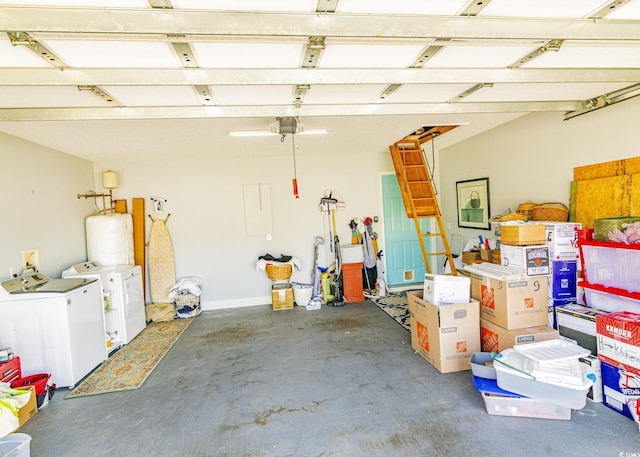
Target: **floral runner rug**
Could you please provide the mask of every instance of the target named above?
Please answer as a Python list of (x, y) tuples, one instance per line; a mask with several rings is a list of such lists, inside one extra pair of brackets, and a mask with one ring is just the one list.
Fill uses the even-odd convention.
[(406, 296), (406, 292), (392, 292), (383, 297), (373, 296), (369, 296), (369, 299), (375, 303), (375, 304), (408, 331), (410, 331), (410, 323), (408, 305)]
[(118, 391), (135, 389), (139, 388), (191, 323), (193, 319), (175, 319), (171, 321), (152, 322), (130, 342), (111, 356), (69, 393), (64, 399), (67, 399)]

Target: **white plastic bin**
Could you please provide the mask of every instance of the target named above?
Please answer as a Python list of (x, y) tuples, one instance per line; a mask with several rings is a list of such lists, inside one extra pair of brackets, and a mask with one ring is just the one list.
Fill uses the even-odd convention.
[(312, 285), (296, 283), (292, 283), (293, 292), (295, 304), (300, 307), (306, 307), (309, 303), (312, 297), (313, 289)]
[[(513, 349), (506, 349), (495, 357), (494, 364), (496, 371), (498, 386), (502, 389), (528, 397), (573, 409), (582, 409), (586, 403), (586, 396), (593, 383), (587, 376), (588, 372), (585, 366), (576, 359), (575, 362), (579, 375), (575, 377), (569, 376), (568, 372), (574, 372), (573, 365), (574, 361), (534, 363), (536, 369), (531, 371), (531, 359)], [(549, 370), (545, 376), (545, 370)], [(535, 375), (530, 372), (535, 371)]]
[(0, 457), (30, 457), (30, 448), (31, 436), (23, 433), (13, 433), (0, 438)]

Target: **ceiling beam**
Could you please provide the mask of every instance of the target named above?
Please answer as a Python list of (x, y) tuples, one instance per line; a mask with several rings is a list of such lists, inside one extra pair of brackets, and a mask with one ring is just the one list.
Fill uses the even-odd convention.
[(640, 68), (624, 69), (577, 68), (573, 69), (541, 69), (519, 68), (511, 69), (483, 68), (464, 69), (456, 68), (420, 69), (415, 68), (393, 69), (318, 69), (307, 68), (293, 69), (212, 69), (200, 68), (144, 69), (140, 68), (120, 69), (67, 68), (63, 70), (44, 68), (3, 68), (0, 72), (0, 86), (65, 86), (72, 85), (123, 86), (200, 85), (260, 85), (339, 84), (475, 84), (482, 80), (497, 83), (567, 83), (610, 82), (631, 83), (640, 82)]
[(310, 36), (384, 38), (401, 39), (405, 38), (496, 39), (525, 39), (610, 40), (623, 41), (640, 39), (640, 20), (613, 21), (589, 19), (523, 18), (505, 18), (470, 16), (448, 16), (357, 14), (333, 13), (329, 14), (299, 13), (218, 12), (202, 10), (94, 8), (28, 7), (2, 6), (0, 10), (0, 31), (51, 32), (55, 33), (158, 34), (172, 34), (251, 37), (262, 36), (289, 37), (306, 37)]
[(202, 118), (249, 117), (307, 116), (353, 116), (419, 114), (460, 114), (495, 113), (562, 112), (583, 110), (588, 108), (587, 102), (557, 101), (559, 102), (514, 102), (492, 103), (439, 103), (427, 104), (415, 103), (406, 104), (322, 105), (304, 105), (299, 109), (291, 105), (259, 106), (200, 106), (178, 107), (101, 107), (89, 108), (85, 107), (63, 108), (14, 108), (0, 109), (0, 122), (14, 121), (108, 120)]

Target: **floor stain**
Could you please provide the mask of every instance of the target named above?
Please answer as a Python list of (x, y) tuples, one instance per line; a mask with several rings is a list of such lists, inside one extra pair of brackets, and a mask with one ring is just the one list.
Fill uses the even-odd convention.
[(341, 317), (332, 318), (332, 319), (320, 322), (317, 326), (325, 330), (345, 332), (349, 332), (361, 329), (366, 325), (366, 319), (359, 319), (339, 316)]
[(290, 408), (286, 408), (282, 406), (276, 409), (270, 409), (255, 417), (253, 422), (258, 425), (264, 426), (268, 424), (268, 419), (275, 415), (279, 415), (285, 413), (300, 412), (298, 411), (307, 412), (313, 412), (319, 408), (326, 400), (313, 401), (313, 406), (311, 407)]

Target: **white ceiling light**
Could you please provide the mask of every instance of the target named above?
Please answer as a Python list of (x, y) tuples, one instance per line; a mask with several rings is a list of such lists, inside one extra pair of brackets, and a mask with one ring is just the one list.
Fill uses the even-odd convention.
[(309, 135), (318, 134), (325, 134), (329, 133), (327, 129), (321, 129), (305, 130), (304, 126), (295, 116), (286, 116), (282, 117), (276, 117), (276, 122), (269, 125), (269, 130), (253, 131), (230, 131), (229, 136), (262, 136), (277, 135), (282, 136), (283, 140), (287, 134), (305, 134)]
[[(251, 131), (248, 130), (244, 131), (228, 131), (229, 136), (240, 137), (270, 136), (280, 136), (281, 134), (273, 131), (259, 130), (255, 130)], [(326, 134), (330, 133), (328, 129), (311, 129), (307, 130), (304, 130), (296, 133), (296, 135), (313, 135)]]

